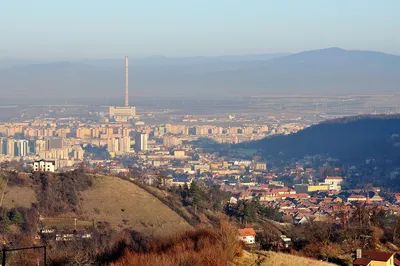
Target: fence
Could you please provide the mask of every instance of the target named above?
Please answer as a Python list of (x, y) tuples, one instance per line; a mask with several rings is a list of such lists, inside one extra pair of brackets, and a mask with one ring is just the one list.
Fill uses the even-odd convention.
[[(7, 258), (14, 259), (16, 259), (15, 256), (8, 256), (8, 254), (20, 251), (33, 251), (43, 249), (43, 253), (41, 257), (40, 254), (37, 259), (37, 265), (41, 265), (45, 266), (47, 264), (46, 257), (46, 246), (31, 246), (33, 247), (15, 248), (3, 248), (2, 251), (2, 256), (1, 260), (2, 262), (2, 266), (10, 265), (10, 261), (7, 261)], [(26, 257), (31, 261), (35, 259), (32, 255), (33, 254), (23, 254), (28, 256)], [(20, 257), (17, 259), (22, 260), (27, 259), (25, 258), (20, 258), (23, 256), (19, 253)], [(41, 259), (39, 258), (42, 257)]]

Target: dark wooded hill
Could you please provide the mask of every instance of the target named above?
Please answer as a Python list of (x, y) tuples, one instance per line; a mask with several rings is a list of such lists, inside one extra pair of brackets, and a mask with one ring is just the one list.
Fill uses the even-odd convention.
[(373, 158), (377, 160), (386, 160), (399, 161), (400, 155), (400, 115), (379, 115), (375, 116), (363, 116), (349, 117), (327, 121), (310, 127), (294, 134), (270, 137), (257, 141), (245, 144), (247, 147), (260, 149), (265, 156), (282, 156), (285, 158), (300, 158), (309, 155), (327, 155), (341, 160), (345, 162), (355, 163), (364, 161), (369, 158)]

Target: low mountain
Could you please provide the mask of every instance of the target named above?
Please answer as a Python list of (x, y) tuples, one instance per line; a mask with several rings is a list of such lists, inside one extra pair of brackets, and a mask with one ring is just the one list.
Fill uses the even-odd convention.
[(330, 156), (349, 163), (363, 162), (367, 159), (372, 158), (379, 160), (391, 159), (389, 160), (400, 162), (400, 115), (380, 115), (376, 116), (367, 116), (349, 117), (323, 122), (305, 129), (294, 134), (270, 137), (257, 141), (246, 144), (248, 147), (261, 149), (265, 156), (281, 156), (285, 158), (301, 158), (307, 155), (316, 155), (318, 154)]
[(329, 48), (318, 50), (308, 51), (283, 57), (275, 58), (261, 62), (255, 62), (252, 68), (210, 74), (209, 78), (215, 84), (226, 84), (230, 91), (238, 92), (243, 90), (265, 94), (270, 93), (312, 93), (316, 94), (349, 93), (356, 93), (389, 92), (398, 91), (400, 78), (400, 56), (391, 55), (378, 52), (368, 51), (351, 51), (338, 48)]
[[(231, 95), (305, 93), (319, 94), (397, 92), (400, 84), (400, 56), (368, 51), (350, 51), (337, 48), (320, 49), (288, 55), (284, 54), (251, 55), (247, 56), (170, 58), (161, 56), (147, 58), (131, 59), (130, 66), (131, 95), (190, 95), (194, 93), (204, 96), (208, 95), (219, 96)], [(4, 99), (18, 99), (25, 98), (34, 99), (53, 98), (73, 99), (78, 97), (103, 99), (107, 97), (114, 98), (117, 92), (123, 97), (124, 79), (124, 59), (88, 60), (65, 63), (49, 63), (33, 64), (0, 69), (0, 92)]]

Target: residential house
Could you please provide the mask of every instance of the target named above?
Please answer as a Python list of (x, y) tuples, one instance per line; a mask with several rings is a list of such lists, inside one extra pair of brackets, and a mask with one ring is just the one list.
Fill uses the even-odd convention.
[(368, 203), (377, 202), (381, 202), (384, 200), (377, 194), (375, 194), (372, 198), (368, 198), (367, 201)]
[(253, 228), (244, 228), (242, 229), (238, 229), (239, 236), (239, 240), (244, 242), (246, 245), (250, 245), (255, 244), (255, 238), (256, 234)]
[(56, 167), (55, 166), (55, 161), (53, 160), (48, 160), (40, 159), (42, 160), (34, 161), (33, 165), (33, 169), (34, 171), (49, 172), (54, 172)]
[(395, 266), (395, 256), (394, 258), (395, 253), (389, 252), (385, 252), (373, 251), (357, 249), (356, 258), (354, 262), (353, 261), (353, 265), (362, 266)]
[(332, 190), (337, 190), (337, 191), (341, 190), (341, 185), (343, 182), (343, 178), (339, 176), (327, 176), (325, 179), (325, 184), (329, 185), (329, 189)]
[(395, 193), (394, 196), (395, 194), (396, 202), (399, 203), (400, 203), (400, 193)]
[(348, 202), (365, 201), (364, 202), (368, 199), (365, 196), (361, 195), (355, 195), (354, 194), (350, 195), (347, 199)]

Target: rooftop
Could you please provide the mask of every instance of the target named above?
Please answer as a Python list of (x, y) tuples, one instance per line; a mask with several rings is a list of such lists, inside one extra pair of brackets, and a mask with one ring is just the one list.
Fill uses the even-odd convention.
[(256, 234), (253, 228), (244, 228), (242, 229), (238, 229), (239, 235), (242, 236), (255, 236)]
[(394, 254), (394, 253), (387, 252), (371, 251), (367, 250), (363, 250), (362, 253), (362, 257), (365, 258), (377, 261), (383, 261), (385, 262), (389, 260)]

